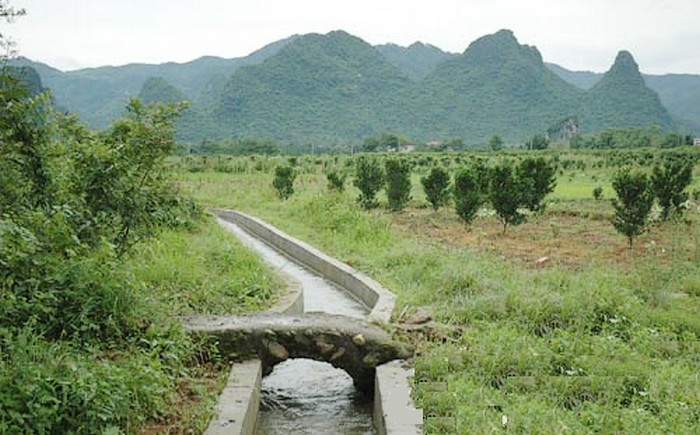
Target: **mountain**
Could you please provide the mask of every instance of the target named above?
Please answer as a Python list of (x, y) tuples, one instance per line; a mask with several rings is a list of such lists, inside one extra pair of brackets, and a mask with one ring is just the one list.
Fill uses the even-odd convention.
[(242, 136), (267, 136), (296, 143), (349, 141), (359, 139), (375, 133), (396, 121), (394, 107), (404, 103), (403, 95), (411, 80), (390, 63), (373, 47), (364, 41), (345, 32), (335, 31), (326, 35), (310, 34), (300, 37), (260, 64), (242, 68), (236, 71), (228, 82), (215, 108), (215, 116), (223, 134)]
[(549, 126), (567, 115), (577, 113), (582, 91), (567, 83), (545, 68), (539, 51), (534, 47), (520, 45), (511, 31), (502, 30), (494, 34), (485, 36), (475, 41), (460, 55), (437, 66), (434, 72), (425, 78), (419, 91), (414, 110), (422, 115), (416, 122), (418, 129), (425, 131), (434, 128), (439, 137), (459, 136), (472, 141), (484, 141), (492, 135), (497, 133), (510, 140), (520, 139), (533, 134), (546, 131)]
[[(657, 75), (643, 74), (646, 85), (658, 94), (661, 102), (672, 116), (677, 120), (678, 127), (700, 134), (700, 75), (684, 74), (671, 74)], [(582, 89), (590, 89), (601, 80), (604, 74), (585, 71), (572, 71), (555, 64), (549, 63), (545, 65), (553, 72), (566, 81)]]
[(162, 77), (149, 77), (143, 85), (137, 97), (145, 104), (151, 104), (156, 102), (169, 103), (174, 103), (182, 101), (186, 99), (183, 93), (172, 85), (165, 79)]
[(588, 90), (592, 88), (602, 77), (603, 74), (587, 71), (572, 71), (552, 63), (545, 63), (545, 66), (562, 79), (572, 84), (581, 89)]
[(146, 80), (152, 77), (161, 77), (175, 87), (188, 99), (197, 99), (213, 86), (224, 76), (224, 80), (239, 68), (243, 66), (256, 64), (273, 55), (298, 36), (293, 36), (268, 45), (242, 58), (225, 59), (217, 57), (207, 56), (185, 63), (143, 64), (132, 64), (121, 66), (108, 66), (64, 72), (25, 58), (20, 58), (13, 63), (19, 66), (30, 66), (38, 71), (47, 87), (51, 89), (57, 103), (78, 113), (83, 121), (93, 128), (104, 128), (114, 119), (121, 115), (130, 97), (138, 94)]
[(600, 81), (593, 86), (587, 95), (586, 103), (587, 107), (581, 120), (587, 131), (596, 131), (612, 125), (619, 126), (644, 126), (652, 124), (656, 124), (665, 130), (672, 128), (674, 124), (670, 116), (655, 92), (647, 87), (645, 81), (640, 72), (637, 64), (630, 53), (626, 51), (620, 51), (617, 56), (613, 65), (609, 71), (604, 74)]
[[(10, 66), (6, 67), (0, 64), (0, 71), (8, 77), (12, 79), (14, 83), (20, 83), (32, 95), (36, 95), (45, 90), (42, 84), (41, 77), (35, 69), (27, 66), (17, 67)], [(4, 82), (0, 82), (0, 89), (6, 84)]]
[(445, 52), (434, 46), (420, 42), (416, 42), (408, 47), (404, 47), (394, 44), (375, 45), (376, 49), (392, 64), (414, 80), (418, 80), (423, 78), (430, 74), (439, 64), (454, 57), (455, 54)]
[[(347, 145), (384, 132), (406, 135), (416, 142), (460, 137), (469, 145), (482, 144), (495, 133), (516, 144), (568, 119), (579, 119), (581, 132), (595, 132), (605, 128), (655, 124), (671, 130), (674, 124), (658, 97), (647, 85), (631, 55), (623, 51), (611, 69), (586, 91), (561, 78), (567, 70), (545, 64), (537, 48), (519, 43), (511, 31), (503, 30), (476, 40), (461, 54), (446, 53), (430, 45), (417, 43), (405, 48), (389, 44), (375, 47), (343, 31), (320, 34), (296, 35), (269, 45), (244, 58), (230, 59), (204, 57), (182, 64), (170, 63), (158, 65), (137, 64), (62, 72), (42, 64), (21, 60), (19, 64), (35, 67), (47, 87), (51, 88), (58, 103), (78, 113), (92, 127), (103, 127), (120, 114), (130, 96), (139, 95), (147, 101), (191, 100), (191, 105), (177, 124), (178, 139), (190, 142), (212, 139), (250, 136), (273, 138), (284, 144)], [(591, 73), (570, 72), (569, 79), (585, 77), (592, 84)], [(693, 113), (692, 96), (686, 103), (685, 112)], [(681, 91), (667, 86), (668, 94)]]

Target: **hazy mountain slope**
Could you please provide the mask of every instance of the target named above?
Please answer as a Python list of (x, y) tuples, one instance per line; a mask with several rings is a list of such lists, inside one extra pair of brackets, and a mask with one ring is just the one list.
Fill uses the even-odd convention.
[(47, 87), (51, 89), (58, 104), (79, 114), (82, 120), (92, 127), (101, 128), (109, 124), (111, 120), (121, 115), (126, 104), (131, 96), (136, 96), (147, 79), (155, 76), (162, 77), (178, 89), (186, 99), (198, 99), (213, 80), (220, 76), (227, 77), (242, 66), (256, 64), (277, 52), (297, 36), (272, 43), (243, 58), (226, 59), (215, 57), (203, 57), (186, 63), (142, 64), (134, 64), (83, 69), (69, 72), (63, 72), (45, 65), (22, 58), (17, 61), (18, 65), (32, 66), (38, 71)]
[(552, 63), (545, 63), (545, 66), (554, 73), (564, 80), (572, 84), (581, 89), (588, 90), (590, 89), (602, 78), (603, 74), (589, 71), (573, 71)]
[[(204, 57), (183, 64), (137, 65), (95, 68), (65, 73), (44, 65), (25, 60), (18, 63), (36, 67), (46, 87), (52, 88), (57, 103), (77, 113), (92, 127), (103, 127), (120, 114), (129, 98), (139, 94), (147, 101), (170, 101), (187, 98), (193, 103), (178, 125), (178, 138), (195, 142), (223, 137), (268, 136), (285, 143), (330, 145), (356, 143), (371, 135), (388, 132), (407, 135), (417, 142), (461, 137), (469, 145), (480, 144), (496, 133), (513, 142), (522, 141), (536, 133), (541, 133), (568, 116), (577, 115), (583, 132), (592, 132), (611, 127), (656, 124), (668, 129), (676, 127), (656, 94), (647, 87), (631, 55), (623, 51), (609, 72), (588, 91), (576, 87), (559, 76), (563, 75), (583, 86), (592, 83), (593, 73), (577, 73), (544, 63), (536, 47), (519, 44), (511, 31), (505, 30), (475, 40), (462, 54), (449, 54), (429, 45), (417, 43), (405, 48), (392, 45), (373, 47), (361, 39), (340, 31), (291, 37), (269, 45), (245, 58), (227, 59)], [(693, 105), (692, 78), (674, 78), (679, 85), (672, 87), (665, 76), (658, 79), (647, 77), (648, 84), (660, 86), (690, 123), (698, 109)]]
[(667, 108), (671, 115), (678, 119), (682, 125), (680, 126), (690, 129), (700, 136), (700, 75), (678, 74), (667, 74), (665, 75), (645, 75), (645, 80), (648, 86), (659, 94), (661, 101)]
[(403, 102), (402, 96), (410, 80), (382, 56), (370, 45), (358, 38), (337, 30), (326, 35), (311, 34), (300, 37), (261, 64), (239, 69), (227, 84), (216, 108), (216, 118), (225, 134), (242, 136), (246, 135), (267, 136), (294, 142), (317, 141), (346, 142), (374, 134), (396, 121), (394, 107)]
[(422, 79), (434, 71), (437, 66), (441, 63), (458, 55), (445, 52), (434, 46), (417, 42), (407, 47), (403, 47), (395, 44), (376, 45), (375, 47), (387, 60), (414, 80)]
[[(657, 93), (662, 103), (668, 111), (678, 122), (678, 127), (682, 129), (691, 129), (700, 135), (700, 75), (686, 74), (671, 74), (657, 75), (643, 74), (646, 85)], [(591, 89), (604, 75), (599, 73), (580, 71), (572, 71), (555, 64), (549, 63), (545, 65), (552, 71), (563, 79), (582, 89)]]
[(581, 116), (582, 132), (592, 132), (611, 126), (641, 126), (656, 124), (665, 129), (669, 129), (675, 126), (668, 112), (661, 102), (657, 93), (648, 88), (632, 55), (626, 51), (620, 51), (612, 67), (588, 93), (586, 100), (586, 109)]
[(510, 140), (545, 131), (551, 125), (565, 116), (578, 112), (578, 102), (583, 92), (564, 81), (545, 68), (540, 54), (536, 48), (519, 44), (511, 31), (503, 30), (491, 35), (485, 36), (473, 42), (462, 55), (441, 64), (423, 82), (416, 101), (415, 112), (423, 111), (416, 123), (420, 130), (427, 131), (433, 127), (436, 137), (460, 136), (470, 141), (482, 141), (497, 132)]

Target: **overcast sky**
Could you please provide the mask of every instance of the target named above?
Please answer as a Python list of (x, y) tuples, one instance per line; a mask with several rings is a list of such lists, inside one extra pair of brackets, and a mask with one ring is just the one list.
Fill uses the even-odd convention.
[(451, 52), (461, 52), (476, 38), (506, 28), (513, 30), (520, 43), (537, 46), (545, 60), (576, 70), (606, 71), (619, 50), (626, 49), (633, 54), (643, 72), (656, 74), (670, 72), (700, 74), (700, 0), (356, 0), (340, 2), (329, 0), (8, 0), (11, 5), (25, 8), (28, 14), (8, 27), (4, 22), (0, 24), (15, 41), (20, 54), (64, 70), (105, 65), (118, 65), (135, 62), (158, 63), (169, 61), (184, 62), (207, 54), (229, 58), (244, 56), (266, 44), (293, 35), (342, 29), (372, 44), (393, 43), (406, 46), (416, 41), (429, 43)]

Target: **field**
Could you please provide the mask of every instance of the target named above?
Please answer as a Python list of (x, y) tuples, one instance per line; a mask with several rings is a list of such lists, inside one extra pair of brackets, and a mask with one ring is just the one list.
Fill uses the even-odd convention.
[[(417, 345), (415, 399), (426, 414), (426, 433), (491, 433), (505, 430), (517, 433), (697, 433), (700, 429), (700, 380), (696, 371), (700, 356), (700, 228), (700, 202), (691, 198), (682, 217), (666, 222), (653, 218), (647, 230), (628, 250), (626, 238), (616, 233), (610, 222), (613, 215), (611, 177), (623, 164), (646, 170), (664, 153), (658, 149), (633, 151), (546, 152), (540, 155), (558, 162), (557, 187), (548, 197), (544, 213), (530, 215), (525, 224), (510, 227), (505, 235), (492, 210), (484, 208), (469, 226), (464, 225), (449, 206), (434, 212), (426, 200), (419, 181), (433, 165), (445, 166), (451, 173), (475, 160), (493, 161), (522, 159), (523, 154), (423, 154), (407, 156), (413, 163), (411, 199), (405, 209), (392, 213), (385, 208), (386, 197), (380, 195), (380, 207), (366, 212), (356, 203), (357, 192), (349, 175), (344, 192), (328, 191), (325, 173), (332, 168), (353, 173), (352, 156), (259, 157), (187, 156), (171, 162), (182, 188), (204, 205), (237, 209), (262, 218), (372, 276), (399, 296), (394, 318), (400, 324), (420, 308), (429, 310), (436, 321), (421, 329), (400, 327), (398, 334)], [(291, 164), (297, 172), (293, 196), (281, 201), (272, 186), (273, 170), (279, 164)], [(604, 199), (593, 200), (592, 189), (600, 185)], [(696, 166), (695, 180), (688, 190), (692, 193), (700, 191)], [(700, 153), (689, 149), (682, 158), (697, 160)]]

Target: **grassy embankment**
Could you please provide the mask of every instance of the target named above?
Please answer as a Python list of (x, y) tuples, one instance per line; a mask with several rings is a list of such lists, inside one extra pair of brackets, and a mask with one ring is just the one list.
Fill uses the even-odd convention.
[(357, 192), (349, 183), (345, 193), (328, 193), (323, 168), (350, 167), (345, 158), (302, 157), (297, 162), (296, 194), (286, 202), (278, 200), (271, 186), (273, 167), (286, 158), (216, 158), (183, 160), (180, 171), (181, 184), (205, 205), (238, 209), (259, 216), (376, 278), (400, 296), (395, 316), (408, 315), (418, 306), (428, 306), (438, 322), (435, 331), (419, 341), (420, 358), (416, 359), (416, 376), (423, 381), (415, 389), (416, 400), (427, 413), (426, 433), (489, 433), (502, 430), (506, 418), (508, 430), (520, 433), (697, 433), (700, 427), (700, 380), (696, 371), (700, 356), (700, 319), (700, 237), (698, 203), (694, 201), (681, 222), (654, 223), (629, 251), (624, 237), (616, 234), (609, 221), (613, 211), (608, 201), (592, 200), (591, 188), (602, 185), (605, 199), (613, 197), (609, 180), (614, 169), (595, 163), (607, 158), (584, 153), (559, 156), (583, 164), (560, 171), (557, 189), (548, 198), (548, 211), (503, 234), (495, 217), (486, 209), (468, 229), (459, 222), (451, 208), (433, 212), (425, 200), (417, 179), (436, 161), (454, 170), (462, 164), (453, 156), (435, 157), (417, 166), (409, 208), (393, 214), (382, 208), (365, 213), (354, 203)]
[[(207, 216), (192, 230), (168, 230), (155, 239), (144, 244), (126, 261), (126, 267), (140, 284), (139, 295), (142, 302), (157, 309), (162, 317), (202, 314), (235, 314), (265, 309), (272, 305), (281, 286), (279, 279), (263, 264), (261, 259), (244, 247), (232, 236)], [(142, 433), (185, 433), (191, 430), (197, 433), (204, 431), (212, 414), (213, 407), (228, 375), (228, 362), (220, 359), (214, 350), (201, 343), (189, 343), (188, 356), (191, 360), (175, 380), (175, 390), (164, 393), (170, 402), (168, 409), (161, 417), (151, 421), (138, 430)], [(203, 357), (206, 363), (200, 364), (196, 361)]]
[[(109, 275), (96, 278), (108, 281), (101, 286), (112, 286), (120, 295), (115, 304), (130, 304), (129, 315), (139, 332), (121, 341), (95, 342), (60, 341), (48, 342), (29, 329), (0, 336), (0, 345), (8, 357), (0, 364), (1, 401), (12, 400), (11, 413), (0, 412), (0, 433), (12, 433), (20, 427), (37, 430), (62, 428), (81, 433), (94, 433), (102, 428), (110, 433), (200, 433), (206, 427), (218, 394), (226, 379), (228, 363), (221, 360), (207, 344), (194, 342), (182, 332), (177, 316), (204, 313), (225, 314), (264, 309), (274, 302), (280, 282), (258, 257), (248, 251), (209, 217), (197, 222), (193, 229), (167, 229), (156, 238), (144, 241)], [(124, 309), (114, 306), (115, 314)]]

